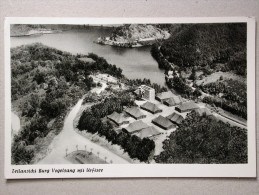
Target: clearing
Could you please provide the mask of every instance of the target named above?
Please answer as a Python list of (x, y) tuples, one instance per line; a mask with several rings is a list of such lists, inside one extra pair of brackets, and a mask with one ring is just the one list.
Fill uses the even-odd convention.
[(200, 80), (197, 80), (196, 83), (197, 85), (201, 85), (201, 84), (205, 85), (209, 83), (215, 82), (220, 79), (221, 76), (226, 79), (230, 79), (237, 80), (243, 83), (246, 83), (246, 78), (235, 74), (236, 73), (230, 72), (224, 72), (220, 71), (218, 72), (212, 73), (212, 74), (207, 76)]
[[(79, 151), (75, 151), (67, 155), (65, 158), (70, 161), (74, 164), (107, 164), (107, 162), (101, 159), (97, 156), (90, 152), (87, 152), (83, 150), (77, 150)], [(110, 163), (112, 163), (111, 161)]]

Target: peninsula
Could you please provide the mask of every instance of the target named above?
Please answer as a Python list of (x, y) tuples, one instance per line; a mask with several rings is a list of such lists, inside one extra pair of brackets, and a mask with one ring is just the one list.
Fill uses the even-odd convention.
[(99, 37), (96, 42), (97, 43), (107, 45), (122, 47), (141, 47), (147, 45), (151, 45), (159, 40), (167, 39), (170, 37), (170, 33), (166, 30), (162, 30), (154, 25), (146, 24), (125, 24), (125, 25), (117, 27), (114, 31), (110, 37)]

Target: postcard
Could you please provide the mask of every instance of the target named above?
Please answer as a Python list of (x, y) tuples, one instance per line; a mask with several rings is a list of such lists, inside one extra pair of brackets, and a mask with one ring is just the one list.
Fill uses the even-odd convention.
[(255, 19), (246, 17), (189, 18), (28, 18), (17, 17), (5, 19), (5, 179), (52, 178), (90, 178), (185, 177), (256, 177), (255, 74)]

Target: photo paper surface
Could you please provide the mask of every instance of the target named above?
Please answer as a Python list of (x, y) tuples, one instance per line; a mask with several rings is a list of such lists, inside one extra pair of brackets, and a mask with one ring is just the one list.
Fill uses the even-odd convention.
[(5, 25), (5, 173), (6, 179), (47, 178), (157, 177), (256, 177), (255, 110), (255, 21), (251, 18), (233, 18), (10, 18), (6, 18)]

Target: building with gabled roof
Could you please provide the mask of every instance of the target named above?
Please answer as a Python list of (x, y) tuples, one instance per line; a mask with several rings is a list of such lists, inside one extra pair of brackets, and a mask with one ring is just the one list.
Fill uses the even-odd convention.
[(134, 122), (129, 124), (128, 126), (122, 129), (122, 130), (127, 132), (128, 133), (133, 134), (131, 133), (136, 133), (142, 130), (143, 129), (148, 128), (146, 127), (150, 127), (148, 125), (141, 120), (137, 120), (139, 121), (134, 121)]
[(144, 138), (148, 138), (156, 136), (161, 134), (155, 127), (151, 126), (148, 127), (143, 129), (136, 134), (136, 135), (142, 139)]
[(175, 112), (166, 117), (167, 118), (172, 122), (178, 125), (182, 124), (181, 123), (184, 119), (184, 117), (179, 114)]
[(152, 123), (163, 129), (167, 130), (173, 128), (174, 128), (177, 126), (174, 124), (168, 119), (160, 115), (159, 116), (152, 120)]
[(181, 97), (179, 96), (174, 96), (170, 98), (163, 101), (164, 104), (168, 106), (175, 106), (182, 103), (183, 101)]
[(166, 92), (158, 93), (155, 98), (159, 101), (163, 103), (164, 101), (168, 99), (174, 97), (172, 96), (176, 96), (170, 91), (168, 91)]
[(147, 111), (152, 113), (153, 114), (159, 113), (162, 112), (162, 109), (161, 109), (155, 104), (148, 101), (146, 102), (140, 106), (140, 108)]
[(113, 114), (107, 116), (108, 119), (112, 121), (117, 125), (119, 126), (123, 124), (129, 124), (129, 121), (127, 117), (125, 117), (123, 113), (120, 114), (116, 112), (111, 113)]
[(207, 108), (206, 107), (204, 108), (198, 108), (194, 110), (199, 116), (211, 116), (212, 115), (211, 111)]
[(132, 117), (137, 120), (140, 119), (145, 118), (146, 116), (140, 109), (140, 108), (135, 106), (133, 107), (127, 108), (125, 111), (126, 113)]
[(175, 106), (175, 110), (181, 113), (186, 112), (192, 111), (193, 110), (199, 108), (199, 106), (192, 101), (188, 101), (190, 102), (185, 102), (181, 104), (176, 107)]

